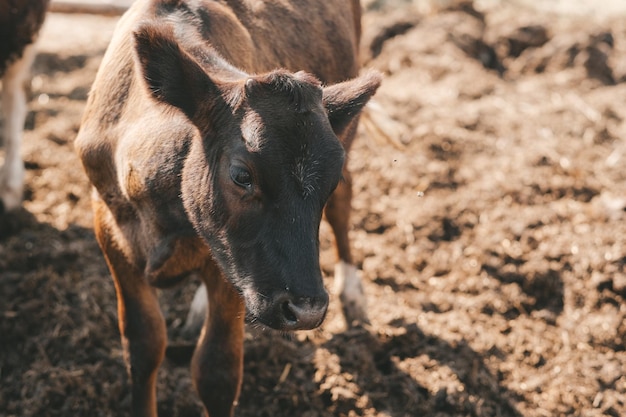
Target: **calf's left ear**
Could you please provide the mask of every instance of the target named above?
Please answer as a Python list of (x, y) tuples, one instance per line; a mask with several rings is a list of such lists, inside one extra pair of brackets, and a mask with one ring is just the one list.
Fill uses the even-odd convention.
[(380, 73), (374, 71), (370, 71), (359, 77), (340, 83), (325, 87), (323, 91), (323, 102), (331, 125), (336, 135), (341, 135), (363, 108), (374, 94), (382, 82), (382, 77)]

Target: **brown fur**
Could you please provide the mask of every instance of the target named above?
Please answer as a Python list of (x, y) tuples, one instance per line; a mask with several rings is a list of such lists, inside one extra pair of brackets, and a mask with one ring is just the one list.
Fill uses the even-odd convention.
[(359, 113), (381, 82), (377, 73), (325, 87), (321, 86), (356, 77), (360, 13), (358, 2), (252, 1), (137, 1), (122, 18), (92, 88), (76, 147), (94, 188), (95, 231), (116, 284), (119, 323), (133, 387), (133, 410), (136, 416), (156, 416), (155, 376), (165, 350), (166, 333), (153, 288), (167, 286), (195, 271), (207, 286), (210, 310), (192, 362), (192, 376), (209, 416), (231, 416), (241, 387), (244, 315), (281, 330), (307, 329), (321, 324), (329, 300), (321, 280), (317, 234), (324, 204), (331, 194), (326, 214), (336, 234), (340, 259), (351, 262), (347, 233), (350, 204), (350, 177), (344, 166), (344, 154), (352, 144)]
[(0, 0), (0, 82), (2, 86), (0, 104), (4, 121), (0, 135), (0, 143), (4, 148), (4, 160), (0, 168), (0, 213), (18, 209), (22, 201), (25, 171), (21, 155), (21, 147), (24, 123), (27, 115), (27, 97), (25, 86), (30, 74), (30, 69), (35, 56), (34, 44), (44, 20), (49, 0), (34, 0), (30, 1), (16, 0)]
[(0, 0), (0, 78), (3, 75), (7, 67), (13, 62), (21, 57), (24, 49), (28, 45), (34, 42), (43, 23), (48, 5), (49, 0)]

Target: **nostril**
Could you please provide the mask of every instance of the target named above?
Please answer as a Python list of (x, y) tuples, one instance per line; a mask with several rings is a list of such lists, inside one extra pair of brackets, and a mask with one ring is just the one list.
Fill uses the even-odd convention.
[(265, 319), (265, 323), (276, 329), (287, 331), (300, 330), (309, 330), (319, 326), (324, 319), (328, 305), (328, 297), (326, 293), (313, 296), (295, 296), (291, 294), (284, 293), (274, 298), (274, 302), (269, 307), (268, 313), (270, 313), (269, 320)]
[(282, 311), (284, 318), (288, 321), (293, 323), (297, 323), (298, 319), (296, 315), (293, 310), (293, 305), (291, 301), (284, 301), (281, 306)]

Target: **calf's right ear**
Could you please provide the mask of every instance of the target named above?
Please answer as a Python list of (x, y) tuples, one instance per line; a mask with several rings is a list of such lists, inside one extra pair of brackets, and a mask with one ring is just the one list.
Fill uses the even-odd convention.
[(159, 101), (176, 107), (183, 111), (189, 119), (193, 121), (200, 108), (206, 103), (207, 93), (217, 92), (218, 88), (195, 59), (182, 49), (176, 40), (171, 26), (154, 23), (145, 23), (134, 32), (135, 48), (135, 55), (141, 72), (152, 97)]

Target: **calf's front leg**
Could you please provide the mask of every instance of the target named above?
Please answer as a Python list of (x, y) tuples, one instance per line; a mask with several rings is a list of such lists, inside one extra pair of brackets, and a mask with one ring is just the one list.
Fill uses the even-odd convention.
[(115, 241), (116, 229), (109, 211), (102, 201), (94, 201), (95, 233), (114, 280), (117, 298), (118, 320), (126, 364), (131, 378), (132, 392), (132, 412), (134, 417), (157, 417), (156, 385), (157, 371), (164, 357), (167, 340), (165, 321), (160, 310), (155, 291), (148, 283), (142, 271), (130, 263), (120, 248), (120, 243)]
[(244, 301), (231, 285), (222, 275), (215, 264), (211, 263), (202, 272), (202, 278), (207, 289), (208, 301), (208, 309), (200, 336), (192, 361), (192, 377), (196, 388), (204, 404), (207, 417), (232, 417), (240, 391), (243, 372), (243, 349), (245, 306)]
[(366, 307), (366, 300), (363, 290), (361, 279), (353, 262), (350, 245), (349, 234), (352, 191), (351, 175), (344, 166), (343, 178), (327, 202), (325, 209), (325, 215), (333, 231), (335, 237), (337, 253), (339, 261), (335, 266), (335, 293), (339, 294), (346, 323), (350, 327), (356, 324), (369, 323)]

